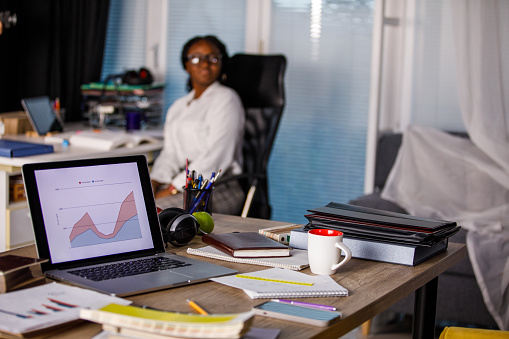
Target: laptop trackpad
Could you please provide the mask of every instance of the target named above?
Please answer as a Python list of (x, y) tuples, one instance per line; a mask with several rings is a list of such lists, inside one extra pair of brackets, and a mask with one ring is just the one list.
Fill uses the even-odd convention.
[(162, 285), (170, 283), (182, 282), (186, 282), (191, 280), (195, 280), (195, 277), (191, 276), (191, 275), (179, 273), (174, 271), (167, 271), (163, 273), (161, 272), (154, 272), (154, 274), (145, 274), (138, 277), (138, 279), (152, 283), (156, 282), (160, 282)]

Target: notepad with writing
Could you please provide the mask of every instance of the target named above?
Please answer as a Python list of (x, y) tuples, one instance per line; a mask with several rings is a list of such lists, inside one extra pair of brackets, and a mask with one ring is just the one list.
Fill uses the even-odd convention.
[(290, 257), (279, 257), (257, 258), (237, 258), (223, 252), (211, 246), (206, 246), (198, 249), (188, 248), (186, 253), (220, 260), (246, 264), (251, 264), (272, 267), (286, 268), (292, 270), (301, 270), (309, 266), (307, 250), (290, 250)]
[(17, 291), (0, 294), (0, 337), (26, 337), (49, 338), (52, 330), (56, 331), (65, 324), (79, 320), (79, 313), (81, 309), (97, 309), (111, 303), (124, 305), (131, 304), (128, 300), (89, 290), (53, 282), (52, 283)]
[(223, 277), (213, 278), (211, 280), (225, 285), (241, 289), (252, 299), (271, 298), (287, 298), (310, 297), (329, 297), (348, 296), (348, 290), (336, 282), (329, 276), (313, 276), (291, 270), (278, 268), (272, 268), (255, 272), (227, 276)]
[(290, 255), (288, 246), (279, 243), (255, 232), (234, 232), (230, 233), (207, 234), (202, 237), (202, 241), (234, 257), (281, 257)]

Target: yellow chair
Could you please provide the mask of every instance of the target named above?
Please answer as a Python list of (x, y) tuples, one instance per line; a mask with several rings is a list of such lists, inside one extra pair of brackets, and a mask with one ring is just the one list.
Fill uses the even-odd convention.
[(509, 338), (509, 331), (504, 331), (481, 329), (472, 328), (456, 327), (445, 327), (440, 336), (440, 339), (501, 339), (505, 339)]

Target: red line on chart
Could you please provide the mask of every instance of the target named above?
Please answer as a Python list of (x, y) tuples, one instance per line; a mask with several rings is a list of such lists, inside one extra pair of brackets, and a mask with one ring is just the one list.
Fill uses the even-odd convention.
[(78, 305), (76, 305), (68, 303), (51, 298), (46, 298), (50, 301), (57, 304), (57, 305), (65, 307), (74, 308), (78, 307)]
[(136, 206), (133, 191), (125, 198), (120, 207), (119, 213), (117, 219), (113, 232), (109, 234), (105, 234), (99, 231), (88, 213), (88, 212), (76, 223), (74, 225), (69, 237), (70, 241), (71, 241), (77, 236), (85, 232), (90, 229), (99, 237), (105, 239), (109, 239), (114, 238), (123, 226), (125, 222), (137, 214)]
[(32, 313), (36, 315), (47, 315), (48, 313), (36, 310), (37, 309), (31, 309), (30, 313)]
[(42, 306), (56, 312), (58, 312), (62, 311), (62, 309), (52, 306), (44, 304), (42, 304)]

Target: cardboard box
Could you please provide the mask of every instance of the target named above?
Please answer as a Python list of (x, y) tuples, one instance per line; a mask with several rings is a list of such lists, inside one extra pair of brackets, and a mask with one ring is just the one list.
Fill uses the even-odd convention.
[(26, 200), (26, 196), (25, 193), (23, 180), (21, 175), (17, 175), (15, 176), (11, 176), (9, 182), (9, 194), (10, 202), (12, 203)]
[(26, 132), (33, 131), (32, 126), (25, 112), (23, 111), (16, 111), (12, 112), (0, 113), (0, 121), (4, 123), (5, 129), (5, 133), (3, 134), (10, 135), (21, 134), (25, 134)]

